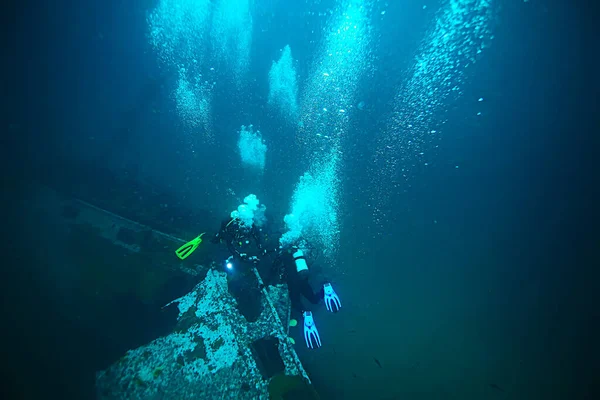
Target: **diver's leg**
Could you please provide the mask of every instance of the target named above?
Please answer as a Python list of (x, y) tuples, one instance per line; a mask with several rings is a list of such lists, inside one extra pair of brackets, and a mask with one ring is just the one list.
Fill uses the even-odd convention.
[(313, 304), (317, 304), (324, 298), (324, 292), (322, 288), (319, 293), (315, 293), (309, 283), (307, 279), (301, 279), (299, 284), (302, 295), (309, 301)]
[(293, 311), (301, 315), (304, 309), (301, 298), (301, 292), (298, 286), (293, 283), (295, 282), (288, 282), (288, 289), (292, 310)]

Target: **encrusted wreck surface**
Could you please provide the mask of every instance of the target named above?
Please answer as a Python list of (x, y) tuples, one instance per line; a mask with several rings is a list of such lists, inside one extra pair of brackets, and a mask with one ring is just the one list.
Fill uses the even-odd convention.
[(300, 376), (305, 383), (310, 382), (287, 336), (289, 301), (285, 286), (263, 288), (262, 303), (262, 312), (259, 319), (250, 323), (239, 313), (235, 299), (229, 294), (226, 273), (210, 270), (203, 281), (189, 293), (173, 302), (178, 304), (179, 314), (177, 326), (171, 334), (157, 339), (139, 348), (128, 351), (121, 359), (106, 370), (97, 374), (97, 398), (102, 399), (210, 399), (214, 398), (257, 399), (269, 399), (269, 384), (274, 376)]

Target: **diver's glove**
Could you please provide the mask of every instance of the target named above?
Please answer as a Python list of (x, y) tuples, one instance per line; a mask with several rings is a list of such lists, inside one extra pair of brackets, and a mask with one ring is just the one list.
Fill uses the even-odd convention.
[(312, 312), (308, 311), (303, 312), (304, 320), (304, 335), (306, 343), (308, 348), (313, 348), (313, 340), (314, 342), (314, 346), (321, 347), (321, 342), (320, 337), (313, 319)]
[[(324, 291), (324, 299), (326, 306), (327, 310), (333, 312), (338, 312), (341, 307), (341, 302), (338, 296), (335, 292), (330, 283), (325, 283), (323, 287)], [(334, 311), (333, 306), (336, 306)]]

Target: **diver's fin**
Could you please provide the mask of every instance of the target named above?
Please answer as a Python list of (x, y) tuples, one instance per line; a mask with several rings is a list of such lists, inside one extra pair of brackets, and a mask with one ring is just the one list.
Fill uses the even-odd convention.
[(206, 233), (202, 233), (197, 237), (189, 242), (185, 244), (176, 250), (176, 255), (182, 260), (186, 259), (189, 255), (195, 251), (199, 244), (202, 243), (202, 236)]

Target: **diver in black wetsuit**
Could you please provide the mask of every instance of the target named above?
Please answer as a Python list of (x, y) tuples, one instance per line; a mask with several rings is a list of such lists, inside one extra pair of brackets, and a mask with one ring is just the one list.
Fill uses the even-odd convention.
[(319, 292), (315, 293), (309, 282), (309, 271), (305, 256), (303, 251), (297, 247), (293, 247), (288, 250), (283, 250), (279, 252), (273, 263), (271, 273), (279, 276), (279, 278), (287, 283), (292, 308), (293, 312), (302, 314), (304, 318), (304, 335), (307, 346), (311, 348), (321, 346), (321, 340), (313, 319), (312, 312), (305, 307), (302, 300), (302, 296), (311, 303), (316, 305), (322, 300), (324, 300), (328, 311), (337, 312), (341, 307), (341, 302), (338, 296), (329, 282), (324, 283)]
[(306, 311), (301, 298), (303, 297), (313, 304), (318, 304), (323, 299), (324, 293), (323, 289), (316, 293), (313, 290), (309, 282), (308, 266), (302, 250), (296, 249), (291, 249), (287, 251), (281, 251), (277, 256), (273, 262), (272, 269), (272, 274), (278, 275), (279, 279), (287, 283), (292, 307), (293, 310), (301, 314)]
[(244, 225), (241, 219), (233, 217), (222, 221), (220, 229), (211, 239), (212, 244), (224, 243), (228, 250), (229, 256), (223, 263), (228, 276), (228, 289), (237, 302), (240, 313), (249, 321), (254, 321), (260, 316), (261, 308), (261, 289), (253, 271), (259, 263), (262, 256), (266, 253), (263, 249), (261, 238), (262, 233), (255, 223), (250, 226)]
[[(220, 230), (210, 241), (215, 244), (222, 242), (225, 243), (231, 255), (227, 262), (239, 261), (252, 263), (255, 265), (261, 262), (259, 256), (263, 255), (267, 252), (263, 248), (261, 242), (261, 233), (258, 227), (254, 224), (249, 228), (242, 226), (240, 218), (231, 218), (222, 221)], [(231, 268), (228, 264), (229, 270)]]

